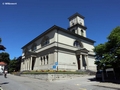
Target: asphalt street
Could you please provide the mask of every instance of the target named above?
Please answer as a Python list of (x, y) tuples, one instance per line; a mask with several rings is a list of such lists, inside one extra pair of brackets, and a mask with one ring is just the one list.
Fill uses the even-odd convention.
[(90, 76), (76, 77), (73, 79), (62, 80), (52, 81), (51, 82), (42, 80), (36, 79), (25, 77), (17, 76), (9, 74), (8, 74), (7, 78), (5, 78), (2, 76), (0, 76), (0, 87), (4, 89), (2, 90), (120, 90), (119, 87), (120, 89), (119, 85), (118, 85), (111, 83), (105, 83), (99, 82), (94, 80), (94, 76)]

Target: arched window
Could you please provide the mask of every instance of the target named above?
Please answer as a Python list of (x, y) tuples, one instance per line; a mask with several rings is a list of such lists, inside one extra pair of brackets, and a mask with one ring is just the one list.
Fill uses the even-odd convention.
[(75, 33), (75, 29), (73, 29), (72, 32)]
[(37, 49), (37, 45), (34, 43), (31, 48), (31, 51), (35, 51)]
[(83, 46), (81, 42), (77, 41), (75, 41), (73, 45), (76, 47), (83, 48)]
[(42, 41), (41, 44), (41, 46), (44, 46), (49, 44), (49, 37), (45, 36)]
[(84, 32), (85, 31), (81, 30), (81, 35), (84, 36)]
[(74, 25), (74, 22), (72, 22), (72, 25)]

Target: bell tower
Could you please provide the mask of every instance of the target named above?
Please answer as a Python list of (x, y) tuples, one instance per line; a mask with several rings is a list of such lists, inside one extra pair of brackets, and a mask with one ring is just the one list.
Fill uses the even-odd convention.
[(74, 14), (68, 18), (69, 20), (69, 28), (68, 29), (69, 31), (84, 37), (86, 37), (86, 31), (87, 27), (85, 27), (84, 20), (85, 17), (79, 14), (80, 13), (76, 13)]

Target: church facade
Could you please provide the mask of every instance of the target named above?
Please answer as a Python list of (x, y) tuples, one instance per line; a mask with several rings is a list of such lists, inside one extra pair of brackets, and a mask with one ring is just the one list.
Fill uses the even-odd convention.
[(86, 34), (86, 30), (87, 28), (84, 23), (84, 16), (83, 16), (78, 13), (76, 13), (74, 14), (68, 18), (69, 20), (69, 28), (67, 29), (65, 29), (55, 25), (50, 28), (43, 33), (38, 36), (22, 47), (23, 52), (22, 55), (21, 67), (21, 71), (28, 70), (64, 70), (68, 71), (85, 70), (90, 70), (94, 71), (96, 70), (96, 66), (94, 63), (95, 59), (94, 55), (96, 54), (93, 52), (94, 46), (95, 41), (88, 38), (87, 38)]

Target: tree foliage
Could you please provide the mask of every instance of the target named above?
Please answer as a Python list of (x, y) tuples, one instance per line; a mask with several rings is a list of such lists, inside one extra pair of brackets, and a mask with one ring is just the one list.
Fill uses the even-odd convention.
[(98, 68), (103, 68), (104, 66), (109, 67), (118, 67), (116, 68), (120, 67), (120, 27), (115, 27), (117, 28), (113, 29), (109, 36), (107, 37), (108, 41), (103, 44), (100, 44), (94, 47), (96, 48), (94, 50), (96, 54), (96, 59), (95, 64), (99, 65), (98, 66)]
[(10, 61), (9, 54), (5, 52), (1, 52), (3, 53), (0, 53), (0, 61), (2, 61), (6, 63), (8, 64), (6, 65), (8, 65)]
[(0, 43), (1, 45), (2, 40), (0, 37)]
[(14, 59), (10, 61), (9, 68), (9, 72), (18, 71), (20, 70), (21, 62), (21, 58), (23, 57), (19, 56), (21, 57), (15, 58)]
[(1, 46), (2, 39), (0, 37), (0, 50), (4, 50), (3, 51), (7, 48), (5, 47), (2, 45)]

